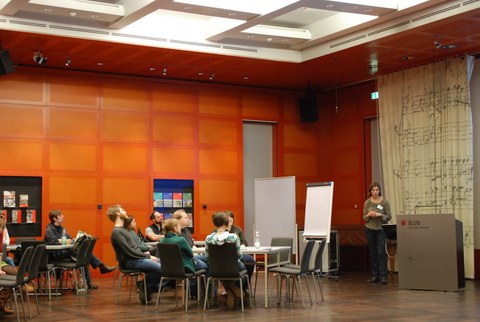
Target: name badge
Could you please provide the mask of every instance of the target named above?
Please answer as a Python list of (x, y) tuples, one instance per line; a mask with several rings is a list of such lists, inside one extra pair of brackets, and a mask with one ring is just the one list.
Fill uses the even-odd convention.
[(383, 206), (381, 205), (377, 205), (377, 207), (379, 210), (383, 210)]

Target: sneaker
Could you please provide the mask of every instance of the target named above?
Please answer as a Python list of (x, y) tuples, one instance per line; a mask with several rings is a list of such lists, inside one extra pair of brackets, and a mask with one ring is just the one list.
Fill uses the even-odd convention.
[(116, 266), (107, 266), (104, 264), (103, 264), (99, 266), (101, 274), (104, 274), (109, 273), (115, 270), (116, 268)]
[(142, 281), (138, 281), (136, 284), (138, 290), (139, 298), (140, 302), (144, 305), (149, 302), (151, 301), (151, 291), (150, 293), (147, 289), (147, 297), (145, 297), (144, 286), (144, 282)]

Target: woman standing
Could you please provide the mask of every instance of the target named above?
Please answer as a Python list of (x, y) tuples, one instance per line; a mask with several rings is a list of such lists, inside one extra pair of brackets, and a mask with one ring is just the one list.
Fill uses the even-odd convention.
[(388, 222), (391, 218), (390, 206), (387, 200), (382, 197), (380, 185), (374, 181), (369, 188), (369, 198), (365, 201), (363, 211), (363, 217), (365, 221), (366, 233), (371, 264), (372, 278), (367, 282), (371, 283), (380, 282), (383, 284), (388, 284), (387, 275), (387, 257), (385, 247), (386, 236), (383, 230), (382, 224)]

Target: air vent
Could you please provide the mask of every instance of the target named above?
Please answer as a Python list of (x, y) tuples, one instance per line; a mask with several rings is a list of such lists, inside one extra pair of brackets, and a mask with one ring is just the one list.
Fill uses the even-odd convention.
[(147, 40), (158, 41), (163, 42), (167, 42), (167, 39), (163, 38), (152, 37), (146, 36), (137, 35), (118, 33), (112, 33), (112, 36), (115, 36), (129, 38)]
[(367, 37), (366, 36), (365, 34), (352, 38), (348, 39), (344, 41), (330, 45), (330, 46), (328, 47), (333, 48), (347, 44), (351, 42), (353, 42)]
[(469, 5), (473, 3), (475, 3), (479, 1), (480, 1), (480, 0), (469, 0), (471, 1), (466, 1), (462, 3), (463, 5), (464, 6)]
[(410, 21), (415, 22), (434, 16), (445, 12), (460, 8), (460, 4), (459, 4), (457, 5), (456, 5), (439, 10), (425, 15), (414, 18)]
[(397, 28), (402, 26), (407, 25), (411, 22), (409, 21), (406, 21), (393, 25), (374, 31), (368, 33), (368, 36), (370, 36), (378, 34), (392, 29)]
[(223, 46), (223, 49), (234, 50), (238, 51), (251, 52), (255, 52), (255, 53), (259, 51), (256, 49), (250, 48), (246, 48), (230, 46)]
[(37, 27), (45, 28), (48, 26), (45, 24), (41, 23), (37, 23), (24, 21), (14, 20), (10, 20), (10, 23), (19, 25), (23, 25)]
[(78, 32), (94, 34), (104, 35), (108, 35), (111, 33), (104, 31), (96, 30), (81, 28), (70, 27), (64, 26), (54, 25), (50, 25), (50, 28), (53, 29), (65, 30), (70, 31), (74, 31)]
[(212, 44), (208, 44), (202, 43), (185, 41), (177, 40), (170, 40), (171, 43), (188, 45), (205, 47), (216, 48), (221, 48), (221, 46), (219, 45)]

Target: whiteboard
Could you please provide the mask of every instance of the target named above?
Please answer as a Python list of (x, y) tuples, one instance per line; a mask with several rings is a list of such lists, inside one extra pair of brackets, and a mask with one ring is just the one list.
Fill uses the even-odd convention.
[(260, 236), (260, 245), (265, 246), (270, 245), (272, 237), (291, 237), (294, 241), (294, 245), (296, 245), (296, 209), (295, 186), (295, 177), (277, 177), (273, 178), (259, 178), (255, 179), (255, 227)]
[(319, 183), (307, 183), (305, 218), (304, 237), (307, 238), (326, 238), (329, 243), (331, 224), (331, 219), (333, 199), (333, 192), (334, 182), (321, 182)]

